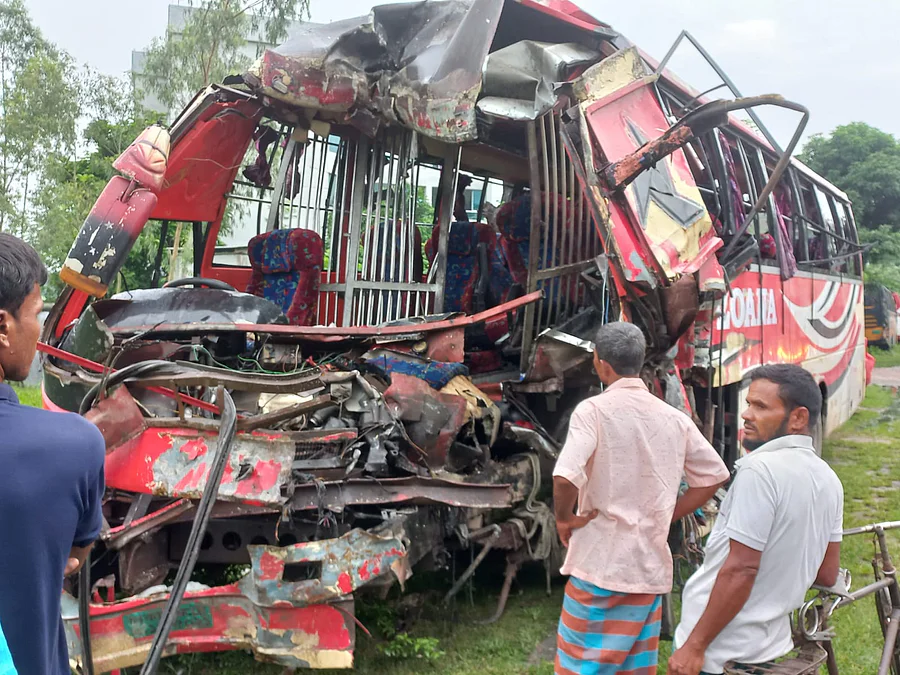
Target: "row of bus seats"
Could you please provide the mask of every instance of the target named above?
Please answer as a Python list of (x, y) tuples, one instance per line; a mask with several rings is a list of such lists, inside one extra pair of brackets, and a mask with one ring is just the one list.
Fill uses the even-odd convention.
[[(496, 230), (490, 224), (456, 220), (450, 226), (445, 284), (445, 311), (475, 313), (505, 303), (522, 293), (527, 283), (527, 268), (530, 252), (531, 212), (531, 194), (524, 191), (499, 208), (496, 214)], [(284, 229), (261, 234), (253, 238), (248, 245), (248, 254), (252, 270), (247, 292), (268, 299), (281, 307), (291, 325), (315, 325), (318, 293), (324, 256), (323, 240), (315, 231), (303, 229)], [(435, 226), (432, 235), (425, 245), (425, 253), (431, 265), (435, 262), (440, 235), (440, 226)], [(375, 260), (375, 280), (391, 281), (392, 274), (377, 271), (383, 267)], [(413, 255), (416, 264), (413, 271), (416, 278), (422, 277), (421, 258)], [(421, 243), (416, 229), (415, 249), (421, 250)], [(544, 256), (539, 256), (538, 269), (545, 267)], [(537, 242), (543, 252), (543, 242)]]

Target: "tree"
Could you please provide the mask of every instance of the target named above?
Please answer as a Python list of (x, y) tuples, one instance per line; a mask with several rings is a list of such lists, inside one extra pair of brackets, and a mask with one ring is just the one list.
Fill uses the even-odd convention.
[(806, 164), (845, 191), (851, 199), (857, 222), (861, 230), (873, 230), (884, 224), (900, 232), (900, 144), (895, 137), (861, 122), (857, 122), (837, 127), (829, 136), (817, 135), (810, 138), (800, 156)]
[(264, 44), (273, 45), (286, 38), (288, 28), (293, 21), (308, 15), (309, 0), (209, 0), (202, 4), (189, 0), (185, 23), (180, 29), (168, 28), (164, 38), (154, 40), (147, 52), (141, 85), (154, 94), (170, 109), (183, 107), (198, 91), (228, 75), (239, 73), (249, 65), (253, 58), (242, 51), (249, 35), (258, 35)]
[[(82, 140), (85, 153), (80, 159), (63, 152), (48, 152), (43, 159), (38, 186), (32, 203), (31, 222), (23, 235), (41, 254), (51, 272), (58, 271), (91, 208), (113, 174), (112, 163), (153, 119), (137, 111), (127, 81), (84, 70), (81, 78), (85, 129)], [(131, 251), (122, 272), (123, 282), (129, 288), (149, 286), (159, 239), (159, 229), (148, 226)], [(62, 286), (54, 273), (45, 290), (46, 299), (54, 299)]]
[(900, 258), (900, 232), (887, 225), (883, 225), (878, 228), (860, 231), (860, 237), (861, 243), (871, 245), (864, 255), (865, 261), (865, 267), (864, 274), (866, 283), (876, 283), (881, 284), (894, 291), (900, 292), (900, 267), (897, 263)]
[(22, 0), (0, 0), (0, 230), (11, 229), (21, 234), (26, 225), (26, 215), (44, 153), (49, 152), (67, 153), (73, 151), (76, 138), (76, 122), (80, 113), (79, 87), (72, 59), (45, 40), (30, 19)]

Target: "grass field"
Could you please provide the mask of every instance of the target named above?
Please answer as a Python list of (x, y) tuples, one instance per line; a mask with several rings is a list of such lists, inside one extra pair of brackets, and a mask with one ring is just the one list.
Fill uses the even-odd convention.
[(888, 350), (877, 347), (870, 347), (869, 352), (876, 358), (876, 367), (889, 367), (900, 366), (900, 345), (896, 345), (892, 349)]
[(12, 384), (13, 388), (22, 404), (36, 407), (40, 407), (42, 404), (40, 387), (27, 387), (15, 384)]
[[(528, 663), (536, 645), (554, 633), (562, 596), (562, 584), (556, 583), (549, 598), (545, 593), (541, 568), (526, 571), (517, 590), (515, 586), (503, 619), (489, 627), (474, 623), (493, 612), (503, 570), (493, 566), (475, 577), (472, 605), (462, 592), (456, 604), (449, 609), (442, 606), (439, 600), (449, 581), (448, 575), (413, 579), (413, 597), (419, 600), (411, 616), (387, 603), (361, 602), (358, 613), (363, 623), (373, 632), (374, 639), (357, 630), (356, 671), (359, 675), (408, 675), (427, 673), (438, 675), (552, 675), (551, 663)], [(885, 388), (870, 387), (860, 410), (850, 422), (826, 442), (825, 456), (842, 480), (845, 492), (845, 528), (900, 517), (900, 453), (895, 449), (900, 442), (900, 398)], [(835, 613), (836, 651), (841, 673), (851, 675), (869, 674), (876, 671), (882, 642), (871, 597)], [(160, 672), (169, 675), (281, 675), (281, 668), (258, 663), (244, 652), (215, 655), (195, 655), (164, 660)], [(444, 652), (434, 658), (393, 658), (381, 653), (386, 644), (379, 626), (407, 621), (409, 635), (422, 641), (418, 653)], [(851, 569), (855, 589), (871, 580), (872, 537), (866, 535), (846, 539), (842, 548), (842, 566)], [(17, 389), (22, 403), (40, 404), (39, 389)], [(665, 663), (672, 645), (664, 641), (660, 649), (660, 674), (665, 673)], [(900, 556), (900, 533), (888, 533), (895, 558)], [(900, 349), (881, 353), (900, 364)], [(337, 675), (346, 671), (318, 671), (326, 675)]]

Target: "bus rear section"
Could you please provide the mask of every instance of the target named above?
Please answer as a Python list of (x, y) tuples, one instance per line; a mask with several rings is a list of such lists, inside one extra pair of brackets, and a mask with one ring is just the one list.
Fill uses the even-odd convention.
[[(424, 567), (443, 569), (471, 554), (446, 595), (449, 602), (489, 552), (506, 556), (506, 572), (494, 619), (501, 614), (517, 571), (526, 564), (558, 569), (560, 550), (548, 498), (551, 473), (574, 405), (600, 389), (591, 365), (593, 335), (604, 322), (627, 319), (643, 328), (650, 348), (643, 378), (652, 391), (692, 417), (730, 463), (738, 456), (742, 377), (757, 363), (791, 360), (811, 368), (828, 391), (829, 426), (858, 404), (855, 371), (862, 324), (855, 232), (847, 200), (733, 117), (761, 105), (797, 106), (775, 97), (706, 101), (607, 26), (564, 2), (494, 1), (389, 7), (333, 27), (318, 26), (266, 54), (253, 71), (202, 91), (168, 129), (150, 128), (114, 163), (117, 170), (73, 245), (61, 275), (69, 286), (46, 321), (45, 406), (84, 413), (101, 427), (107, 443), (105, 529), (90, 592), (63, 599), (72, 663), (83, 665), (82, 630), (90, 629), (93, 666), (102, 672), (143, 662), (149, 654), (242, 649), (289, 667), (351, 667), (356, 636), (354, 594), (384, 590)], [(107, 295), (138, 237), (156, 237), (152, 287)], [(411, 44), (404, 60), (366, 41), (373, 32)], [(197, 563), (217, 582), (172, 590)], [(205, 529), (196, 524), (203, 503), (213, 503)], [(234, 427), (222, 423), (232, 401)]]
[(890, 349), (897, 344), (898, 316), (898, 309), (894, 294), (885, 287), (878, 284), (865, 284), (865, 335), (869, 344), (885, 349)]

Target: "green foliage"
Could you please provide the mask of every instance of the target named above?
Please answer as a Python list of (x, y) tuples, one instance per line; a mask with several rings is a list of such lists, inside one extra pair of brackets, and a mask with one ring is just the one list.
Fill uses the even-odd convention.
[(423, 637), (412, 637), (406, 633), (398, 633), (387, 643), (378, 646), (379, 652), (388, 657), (401, 660), (410, 659), (421, 659), (431, 662), (438, 660), (446, 654), (439, 649), (440, 642), (437, 638)]
[(435, 212), (434, 207), (426, 195), (426, 188), (420, 186), (417, 190), (416, 198), (415, 213), (414, 217), (417, 224), (424, 225), (431, 225), (434, 221)]
[(810, 138), (799, 157), (809, 166), (845, 191), (852, 200), (855, 216), (860, 229), (873, 229), (882, 224), (888, 224), (892, 229), (900, 230), (900, 144), (895, 137), (861, 122), (856, 122), (838, 127), (828, 136), (818, 134)]
[(273, 45), (284, 39), (290, 23), (308, 14), (309, 0), (257, 0), (244, 4), (247, 0), (208, 0), (203, 3), (196, 0), (189, 0), (185, 24), (176, 30), (170, 27), (165, 37), (154, 40), (147, 52), (142, 79), (139, 84), (155, 95), (170, 109), (183, 107), (199, 90), (232, 74), (239, 73), (250, 65), (254, 57), (242, 51), (248, 35), (256, 36), (259, 42)]
[(31, 20), (22, 0), (0, 0), (0, 231), (7, 230), (20, 234), (25, 230), (30, 196), (33, 192), (44, 151), (72, 152), (76, 139), (76, 124), (80, 111), (78, 82), (73, 62), (69, 56), (46, 41)]
[(864, 274), (866, 283), (876, 283), (881, 284), (894, 291), (900, 291), (900, 267), (897, 263), (900, 259), (900, 232), (889, 225), (881, 225), (873, 229), (861, 229), (859, 235), (861, 244), (870, 244), (871, 248), (864, 254), (865, 264)]
[(25, 386), (13, 383), (13, 387), (19, 400), (20, 404), (38, 408), (42, 407), (42, 403), (41, 390), (39, 386)]
[[(114, 172), (112, 162), (152, 120), (136, 111), (127, 90), (122, 88), (122, 81), (111, 78), (89, 79), (93, 80), (91, 96), (95, 99), (85, 106), (90, 118), (82, 138), (89, 151), (86, 157), (78, 159), (52, 151), (45, 156), (40, 179), (32, 204), (34, 218), (24, 236), (37, 249), (52, 272), (58, 271), (92, 206)], [(148, 287), (153, 270), (160, 229), (149, 224), (130, 253), (122, 272), (122, 283), (129, 288)], [(45, 289), (45, 298), (53, 300), (61, 288), (61, 283), (54, 273)]]

